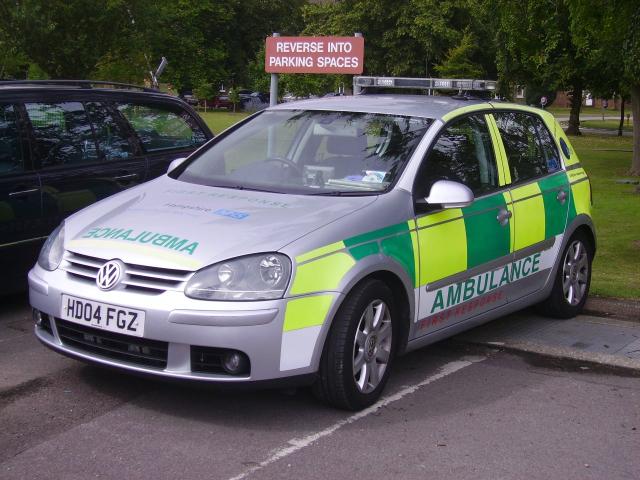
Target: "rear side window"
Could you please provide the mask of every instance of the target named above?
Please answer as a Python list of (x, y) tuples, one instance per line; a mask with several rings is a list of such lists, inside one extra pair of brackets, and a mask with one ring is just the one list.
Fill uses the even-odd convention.
[(12, 105), (0, 105), (0, 176), (7, 175), (13, 173), (25, 171), (23, 148), (20, 138), (15, 110)]
[(538, 132), (545, 160), (547, 167), (548, 173), (552, 173), (560, 169), (561, 165), (558, 150), (549, 131), (542, 120), (540, 118), (533, 116), (532, 119)]
[(512, 181), (514, 183), (522, 182), (542, 176), (559, 169), (560, 165), (557, 151), (550, 134), (540, 119), (534, 115), (518, 112), (500, 112), (494, 114), (505, 149), (509, 163)]
[(145, 151), (149, 152), (196, 147), (206, 142), (206, 136), (191, 115), (178, 107), (172, 107), (167, 105), (123, 103), (118, 105), (118, 109), (127, 119), (140, 139)]
[(48, 167), (71, 164), (80, 164), (97, 161), (99, 157), (89, 120), (82, 103), (78, 102), (63, 102), (61, 103), (26, 103), (25, 107), (32, 127), (36, 145), (36, 154), (40, 161), (40, 166), (44, 168)]
[(498, 175), (489, 132), (486, 122), (482, 116), (469, 116), (456, 121), (447, 126), (439, 136), (428, 158), (423, 171), (420, 176), (420, 190), (426, 194), (434, 182), (438, 180), (450, 180), (462, 183), (469, 187), (477, 197), (495, 190), (499, 188)]

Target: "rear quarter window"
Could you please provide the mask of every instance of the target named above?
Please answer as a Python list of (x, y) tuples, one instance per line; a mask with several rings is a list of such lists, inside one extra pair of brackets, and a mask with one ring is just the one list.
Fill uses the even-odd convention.
[(516, 184), (540, 177), (558, 170), (560, 166), (559, 154), (550, 133), (540, 118), (531, 114), (520, 112), (498, 112), (494, 114), (507, 156), (512, 180)]
[(194, 148), (199, 146), (206, 142), (206, 136), (193, 117), (186, 111), (177, 106), (169, 105), (130, 103), (120, 103), (117, 108), (129, 122), (139, 138), (146, 152), (150, 152), (179, 149)]

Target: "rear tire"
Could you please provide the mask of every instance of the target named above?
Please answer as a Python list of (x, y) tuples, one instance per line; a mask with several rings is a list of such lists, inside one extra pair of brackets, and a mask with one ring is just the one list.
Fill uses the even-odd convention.
[(392, 292), (386, 284), (378, 280), (370, 279), (357, 286), (349, 294), (335, 316), (325, 344), (320, 364), (319, 376), (313, 387), (314, 395), (324, 402), (338, 408), (350, 410), (360, 410), (375, 403), (381, 395), (389, 376), (398, 336), (398, 318)]
[(581, 312), (586, 302), (590, 286), (592, 264), (594, 251), (590, 241), (584, 233), (578, 231), (569, 240), (562, 254), (552, 289), (548, 298), (536, 306), (537, 310), (544, 315), (562, 319), (573, 318)]

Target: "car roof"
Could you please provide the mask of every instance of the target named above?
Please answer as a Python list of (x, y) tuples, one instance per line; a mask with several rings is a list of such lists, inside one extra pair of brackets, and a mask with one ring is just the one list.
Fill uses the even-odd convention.
[(120, 89), (124, 88), (128, 89), (152, 91), (158, 91), (158, 90), (142, 86), (112, 81), (92, 80), (67, 80), (63, 79), (43, 80), (20, 80), (0, 79), (0, 86), (17, 88), (24, 87), (36, 87), (47, 88), (56, 87), (79, 88), (94, 88), (99, 85), (106, 86), (110, 86), (116, 89)]
[(150, 94), (160, 96), (172, 96), (157, 89), (141, 86), (116, 82), (84, 80), (0, 80), (0, 92), (82, 92), (87, 93), (91, 92), (110, 93), (135, 93)]
[(350, 111), (422, 117), (436, 119), (441, 119), (450, 112), (461, 108), (484, 104), (488, 108), (493, 108), (491, 103), (483, 100), (459, 99), (443, 96), (390, 94), (363, 94), (359, 95), (327, 97), (289, 102), (272, 107), (268, 110), (299, 110)]
[(158, 101), (184, 104), (183, 100), (170, 94), (151, 88), (115, 82), (91, 81), (82, 80), (24, 81), (12, 81), (0, 81), (0, 98), (22, 101), (35, 98), (57, 98), (58, 95), (62, 95), (66, 98), (103, 98), (125, 100), (144, 99), (148, 101)]

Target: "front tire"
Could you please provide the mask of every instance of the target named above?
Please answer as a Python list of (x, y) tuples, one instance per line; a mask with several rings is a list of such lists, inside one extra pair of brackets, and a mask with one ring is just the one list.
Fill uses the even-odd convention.
[(557, 318), (565, 319), (574, 317), (581, 312), (586, 302), (590, 286), (592, 264), (594, 251), (590, 241), (583, 233), (579, 232), (571, 237), (562, 253), (561, 262), (558, 268), (551, 293), (547, 299), (538, 305), (538, 310), (545, 315)]
[(375, 403), (380, 396), (388, 379), (397, 341), (398, 334), (396, 309), (392, 292), (387, 285), (378, 280), (370, 279), (357, 286), (347, 297), (335, 317), (327, 338), (320, 364), (319, 377), (313, 387), (314, 394), (322, 401), (336, 407), (349, 410), (359, 410)]

